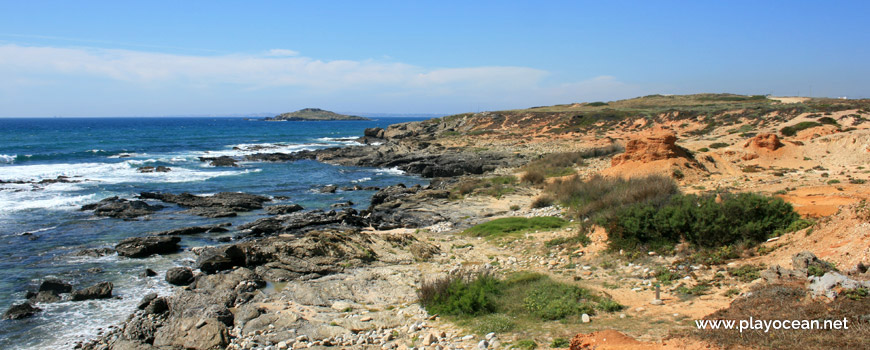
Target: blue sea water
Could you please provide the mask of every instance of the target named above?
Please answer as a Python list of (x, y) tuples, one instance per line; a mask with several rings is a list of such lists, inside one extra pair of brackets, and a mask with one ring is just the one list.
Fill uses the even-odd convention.
[[(240, 162), (238, 167), (212, 167), (198, 160), (202, 156), (239, 156), (261, 152), (288, 152), (356, 144), (352, 139), (361, 136), (365, 128), (381, 127), (422, 118), (384, 118), (368, 121), (268, 122), (238, 118), (98, 118), (0, 119), (0, 287), (0, 313), (15, 303), (23, 302), (26, 290), (35, 290), (44, 277), (57, 277), (81, 288), (103, 281), (113, 281), (115, 299), (78, 302), (67, 301), (36, 305), (44, 310), (30, 319), (0, 321), (0, 349), (66, 349), (105, 330), (107, 326), (123, 321), (143, 295), (153, 291), (165, 296), (172, 291), (161, 276), (169, 267), (191, 265), (194, 258), (189, 251), (143, 259), (130, 259), (112, 255), (98, 258), (75, 256), (76, 252), (86, 248), (110, 247), (123, 238), (145, 235), (150, 232), (201, 224), (232, 222), (235, 226), (264, 216), (262, 211), (243, 213), (234, 218), (210, 219), (183, 214), (171, 206), (144, 220), (127, 221), (110, 218), (99, 218), (77, 209), (83, 205), (113, 196), (133, 198), (142, 191), (206, 194), (228, 191), (238, 191), (271, 196), (288, 196), (287, 200), (276, 200), (268, 204), (298, 203), (307, 209), (328, 208), (331, 203), (350, 200), (359, 209), (366, 208), (373, 191), (353, 191), (324, 194), (313, 190), (328, 184), (343, 186), (380, 186), (424, 183), (423, 179), (406, 175), (397, 170), (337, 166), (308, 161), (282, 163)], [(182, 245), (186, 248), (216, 243), (217, 236), (184, 237)], [(139, 173), (137, 167), (160, 165), (170, 167), (171, 171), (163, 173)], [(65, 175), (75, 183), (38, 183)], [(139, 277), (144, 267), (158, 271), (159, 277)]]

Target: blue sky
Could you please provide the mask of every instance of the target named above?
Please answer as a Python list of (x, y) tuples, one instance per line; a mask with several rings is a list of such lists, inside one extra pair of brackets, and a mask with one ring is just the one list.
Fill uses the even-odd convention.
[(870, 8), (867, 2), (651, 1), (462, 1), (328, 1), (147, 1), (4, 1), (0, 2), (0, 117), (61, 116), (114, 116), (228, 114), (289, 111), (310, 106), (344, 112), (453, 113), (634, 97), (654, 93), (670, 94), (717, 92), (755, 94), (869, 97), (870, 30), (865, 25)]

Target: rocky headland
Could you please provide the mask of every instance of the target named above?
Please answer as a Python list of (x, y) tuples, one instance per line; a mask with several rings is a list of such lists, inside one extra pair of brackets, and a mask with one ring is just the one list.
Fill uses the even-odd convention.
[[(870, 320), (860, 316), (870, 312), (869, 284), (870, 247), (866, 159), (870, 148), (870, 103), (862, 100), (812, 100), (791, 104), (753, 96), (711, 95), (651, 96), (630, 100), (459, 115), (365, 131), (360, 140), (365, 145), (292, 153), (259, 153), (246, 156), (245, 161), (290, 162), (308, 159), (334, 164), (398, 169), (431, 179), (427, 186), (397, 185), (376, 189), (366, 209), (309, 210), (293, 204), (266, 205), (271, 197), (227, 192), (211, 195), (143, 193), (136, 199), (111, 199), (83, 207), (97, 215), (126, 219), (142, 218), (164, 206), (179, 206), (194, 215), (216, 218), (252, 211), (263, 215), (239, 226), (219, 223), (149, 233), (120, 242), (113, 250), (132, 258), (178, 251), (178, 236), (229, 232), (233, 236), (224, 244), (193, 249), (194, 261), (154, 275), (176, 285), (171, 295), (143, 295), (139, 308), (125, 323), (111, 327), (100, 337), (76, 346), (85, 349), (411, 349), (595, 348), (603, 349), (722, 349), (734, 346), (774, 348), (795, 341), (783, 338), (696, 331), (693, 320), (705, 318), (794, 317), (790, 314), (750, 314), (754, 307), (767, 313), (814, 309), (818, 318), (848, 317), (858, 324), (857, 333), (829, 333), (808, 342), (798, 339), (801, 346), (847, 347), (864, 342)], [(703, 249), (689, 236), (669, 246), (638, 245), (635, 250), (614, 248), (614, 225), (605, 225), (607, 207), (585, 213), (579, 202), (561, 201), (571, 191), (588, 191), (592, 183), (643, 184), (653, 175), (672, 181), (677, 193), (665, 198), (710, 198), (709, 206), (734, 203), (731, 194), (754, 192), (770, 203), (779, 197), (800, 213), (787, 229), (766, 233), (763, 240)], [(533, 292), (512, 300), (516, 308), (502, 303), (472, 317), (439, 312), (421, 302), (430, 283), (471, 275), (497, 276), (502, 289), (524, 276), (553, 290), (584, 290), (584, 298), (598, 302), (595, 307), (538, 315)], [(19, 318), (39, 313), (39, 303), (75, 292), (58, 281), (33, 294), (34, 302), (12, 307), (4, 317)], [(547, 219), (547, 226), (491, 228), (487, 223), (528, 223), (534, 219)], [(96, 298), (111, 293), (111, 285), (82, 288)], [(792, 306), (778, 310), (762, 309), (774, 300)], [(483, 298), (511, 298), (512, 288)], [(331, 187), (320, 191), (363, 190)], [(81, 254), (111, 254), (98, 250)]]

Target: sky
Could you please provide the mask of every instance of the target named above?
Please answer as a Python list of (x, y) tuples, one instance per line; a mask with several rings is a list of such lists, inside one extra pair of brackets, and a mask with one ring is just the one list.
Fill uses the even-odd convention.
[(28, 1), (0, 0), (0, 117), (224, 115), (254, 113), (282, 113), (311, 106), (346, 113), (461, 113), (579, 102), (606, 101), (646, 95), (715, 92), (853, 98), (870, 97), (870, 30), (866, 25), (870, 1), (292, 1)]

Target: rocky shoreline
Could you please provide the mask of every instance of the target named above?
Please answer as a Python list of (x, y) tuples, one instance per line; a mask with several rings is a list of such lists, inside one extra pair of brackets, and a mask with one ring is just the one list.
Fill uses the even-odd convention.
[[(359, 141), (365, 145), (286, 154), (262, 153), (246, 156), (245, 161), (293, 161), (309, 159), (340, 165), (395, 168), (424, 177), (435, 178), (429, 186), (394, 185), (376, 190), (367, 209), (359, 211), (337, 203), (334, 210), (306, 210), (297, 204), (264, 206), (271, 198), (243, 193), (224, 192), (209, 196), (163, 193), (142, 193), (134, 200), (111, 198), (82, 207), (97, 215), (129, 220), (141, 219), (171, 204), (185, 209), (185, 213), (212, 218), (230, 217), (239, 212), (264, 209), (268, 216), (231, 228), (226, 224), (186, 227), (125, 239), (114, 248), (80, 252), (85, 255), (117, 254), (132, 258), (177, 252), (180, 236), (235, 231), (230, 244), (193, 249), (197, 259), (192, 267), (170, 268), (162, 278), (177, 286), (172, 295), (146, 295), (124, 324), (112, 327), (98, 338), (75, 346), (84, 349), (284, 349), (341, 347), (395, 349), (418, 340), (437, 349), (468, 348), (499, 340), (493, 335), (481, 340), (453, 329), (436, 329), (437, 315), (429, 315), (416, 302), (416, 290), (424, 276), (421, 265), (440, 259), (436, 272), (443, 273), (451, 266), (431, 237), (408, 229), (454, 227), (437, 202), (446, 203), (453, 177), (486, 173), (501, 167), (519, 165), (524, 157), (502, 153), (474, 153), (445, 148), (425, 141), (418, 132), (408, 133), (405, 124), (387, 129), (367, 130)], [(215, 166), (234, 165), (235, 159), (209, 159)], [(325, 188), (320, 191), (334, 192), (337, 188)], [(343, 191), (365, 189), (348, 187)]]

